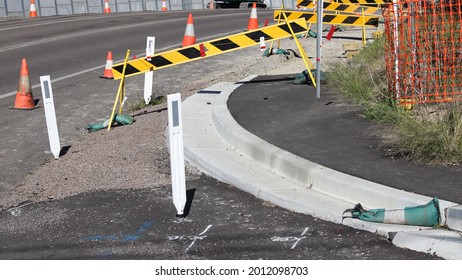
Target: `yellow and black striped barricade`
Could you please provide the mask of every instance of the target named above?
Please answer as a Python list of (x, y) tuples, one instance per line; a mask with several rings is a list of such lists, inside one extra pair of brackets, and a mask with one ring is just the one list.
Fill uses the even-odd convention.
[[(334, 2), (346, 4), (353, 4), (365, 6), (373, 6), (377, 7), (387, 3), (386, 0), (336, 0), (334, 1), (327, 1), (330, 2)], [(301, 7), (307, 7), (312, 0), (297, 0), (297, 5)]]
[[(161, 69), (172, 66), (197, 60), (204, 58), (229, 52), (260, 44), (260, 37), (264, 37), (266, 41), (271, 41), (291, 37), (293, 36), (287, 23), (283, 22), (278, 24), (217, 39), (165, 52), (155, 55), (149, 60), (145, 57), (128, 61), (125, 71), (125, 77), (133, 76), (147, 72)], [(303, 33), (307, 33), (307, 26), (306, 21), (302, 19), (292, 21), (288, 21), (292, 29), (295, 34)], [(114, 79), (121, 79), (123, 71), (124, 63), (114, 64), (112, 68)]]
[[(359, 15), (374, 16), (382, 16), (382, 9), (377, 7), (364, 6), (353, 4), (347, 4), (332, 2), (323, 2), (323, 10), (328, 11), (341, 13), (347, 13)], [(304, 1), (309, 4), (305, 7), (309, 9), (316, 9), (315, 1), (309, 0)]]
[[(360, 26), (370, 26), (377, 27), (379, 23), (379, 17), (375, 16), (362, 16), (342, 14), (337, 15), (335, 14), (324, 14), (322, 22), (325, 24), (339, 25)], [(302, 18), (306, 20), (309, 23), (317, 23), (317, 14), (312, 12), (297, 11), (285, 10), (274, 10), (274, 19), (276, 20), (280, 18), (281, 13), (285, 13), (289, 21), (291, 21)]]

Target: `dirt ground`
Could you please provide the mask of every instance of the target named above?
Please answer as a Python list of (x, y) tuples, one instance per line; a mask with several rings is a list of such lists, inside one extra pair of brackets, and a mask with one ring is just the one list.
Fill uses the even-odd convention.
[[(90, 191), (109, 189), (144, 188), (155, 188), (170, 185), (170, 166), (166, 135), (167, 119), (166, 102), (131, 113), (135, 118), (135, 123), (122, 127), (116, 127), (110, 131), (102, 130), (92, 133), (84, 133), (74, 141), (68, 151), (58, 160), (51, 160), (40, 166), (24, 178), (20, 184), (5, 196), (0, 198), (0, 209), (4, 210), (24, 204), (63, 198)], [(224, 55), (220, 60), (226, 60), (228, 66), (217, 72), (198, 67), (187, 76), (170, 83), (162, 84), (155, 92), (164, 95), (177, 92), (181, 92), (184, 99), (190, 96), (201, 89), (219, 82), (235, 82), (252, 74), (267, 75), (300, 73), (306, 69), (302, 59), (294, 56), (273, 55), (269, 57), (263, 57), (254, 49), (250, 48), (231, 55)], [(323, 39), (322, 54), (322, 71), (328, 71), (328, 66), (332, 61), (347, 60), (342, 48), (343, 43), (361, 43), (361, 28), (350, 28), (345, 31), (335, 33), (332, 40)], [(316, 60), (316, 38), (305, 38), (300, 41), (314, 65)], [(127, 91), (139, 91), (133, 96), (139, 96), (143, 86), (138, 79), (127, 83)], [(299, 54), (294, 40), (285, 39), (280, 48), (295, 50)], [(192, 179), (198, 177), (198, 173), (192, 166), (187, 166), (187, 178)], [(164, 75), (167, 82), (173, 71), (160, 71), (156, 75)], [(376, 29), (367, 29), (369, 39)]]

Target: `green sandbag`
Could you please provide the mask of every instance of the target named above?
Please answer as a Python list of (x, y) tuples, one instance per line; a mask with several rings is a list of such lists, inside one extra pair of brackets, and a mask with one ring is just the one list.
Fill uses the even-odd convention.
[(115, 118), (115, 122), (122, 125), (129, 125), (133, 123), (134, 121), (134, 117), (130, 115), (122, 114), (116, 114), (114, 120)]
[[(129, 125), (133, 123), (134, 121), (134, 117), (130, 115), (124, 114), (115, 114), (114, 118), (114, 122), (112, 124), (116, 123), (122, 125)], [(88, 125), (87, 128), (91, 132), (100, 130), (108, 127), (110, 119), (107, 119), (107, 120)]]
[[(297, 85), (312, 83), (311, 80), (310, 75), (309, 77), (308, 72), (309, 71), (305, 70), (303, 72), (297, 75), (293, 82), (293, 84), (299, 84)], [(324, 83), (326, 79), (326, 77), (325, 73), (321, 70), (321, 83)], [(311, 72), (314, 78), (316, 78), (316, 69), (312, 69)]]
[(394, 224), (399, 224), (419, 226), (427, 226), (432, 227), (440, 224), (440, 209), (438, 200), (436, 197), (424, 205), (410, 207), (406, 207), (403, 209), (395, 209), (389, 210), (383, 208), (366, 210), (358, 203), (353, 209), (348, 209), (343, 213), (350, 212), (351, 214), (351, 218), (356, 218), (364, 221)]

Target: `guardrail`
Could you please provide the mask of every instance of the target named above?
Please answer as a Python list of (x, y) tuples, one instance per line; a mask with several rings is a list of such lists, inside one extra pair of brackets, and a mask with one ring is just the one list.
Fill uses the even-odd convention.
[[(104, 0), (35, 0), (35, 4), (38, 16), (46, 16), (67, 15), (93, 13), (103, 13), (104, 7)], [(125, 12), (157, 11), (161, 11), (162, 7), (162, 0), (108, 0), (112, 13)], [(30, 0), (0, 0), (0, 17), (29, 17)], [(184, 10), (205, 9), (210, 0), (167, 0), (167, 6), (168, 10)], [(294, 8), (294, 0), (264, 0), (268, 7), (274, 7), (279, 8), (282, 4), (289, 9)]]

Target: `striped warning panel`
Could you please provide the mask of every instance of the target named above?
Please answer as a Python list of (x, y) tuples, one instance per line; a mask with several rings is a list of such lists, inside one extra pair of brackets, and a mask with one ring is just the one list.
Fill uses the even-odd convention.
[[(376, 16), (361, 16), (342, 14), (337, 15), (335, 14), (323, 14), (323, 23), (327, 24), (338, 25), (363, 26), (372, 26), (377, 27), (379, 23), (379, 18)], [(317, 17), (316, 13), (299, 11), (288, 11), (274, 10), (274, 19), (278, 21), (279, 17), (283, 20), (284, 18), (281, 14), (281, 12), (285, 13), (289, 21), (304, 18), (307, 22), (312, 23), (317, 23)]]
[[(125, 78), (143, 73), (156, 70), (200, 59), (225, 53), (260, 44), (260, 37), (264, 37), (265, 41), (269, 41), (286, 38), (292, 36), (289, 27), (286, 23), (282, 23), (273, 25), (254, 30), (233, 35), (226, 37), (205, 42), (161, 53), (153, 56), (149, 62), (146, 57), (128, 61), (125, 73)], [(302, 19), (293, 21), (289, 21), (291, 27), (295, 34), (307, 32), (307, 26), (306, 21)], [(123, 63), (119, 63), (114, 65), (112, 69), (113, 73), (114, 79), (122, 79)]]
[[(346, 4), (354, 4), (366, 6), (379, 6), (383, 4), (386, 4), (387, 1), (385, 0), (336, 0), (330, 2), (334, 2)], [(303, 7), (307, 7), (312, 0), (297, 0), (297, 5)]]
[[(373, 7), (363, 6), (352, 4), (346, 4), (331, 2), (323, 2), (323, 9), (327, 11), (334, 11), (342, 13), (351, 13), (359, 15), (362, 15), (364, 10), (364, 15), (378, 16), (382, 16), (382, 12), (381, 8)], [(315, 1), (314, 1), (309, 0), (304, 2), (310, 3), (305, 7), (310, 9), (314, 9), (316, 8)]]

